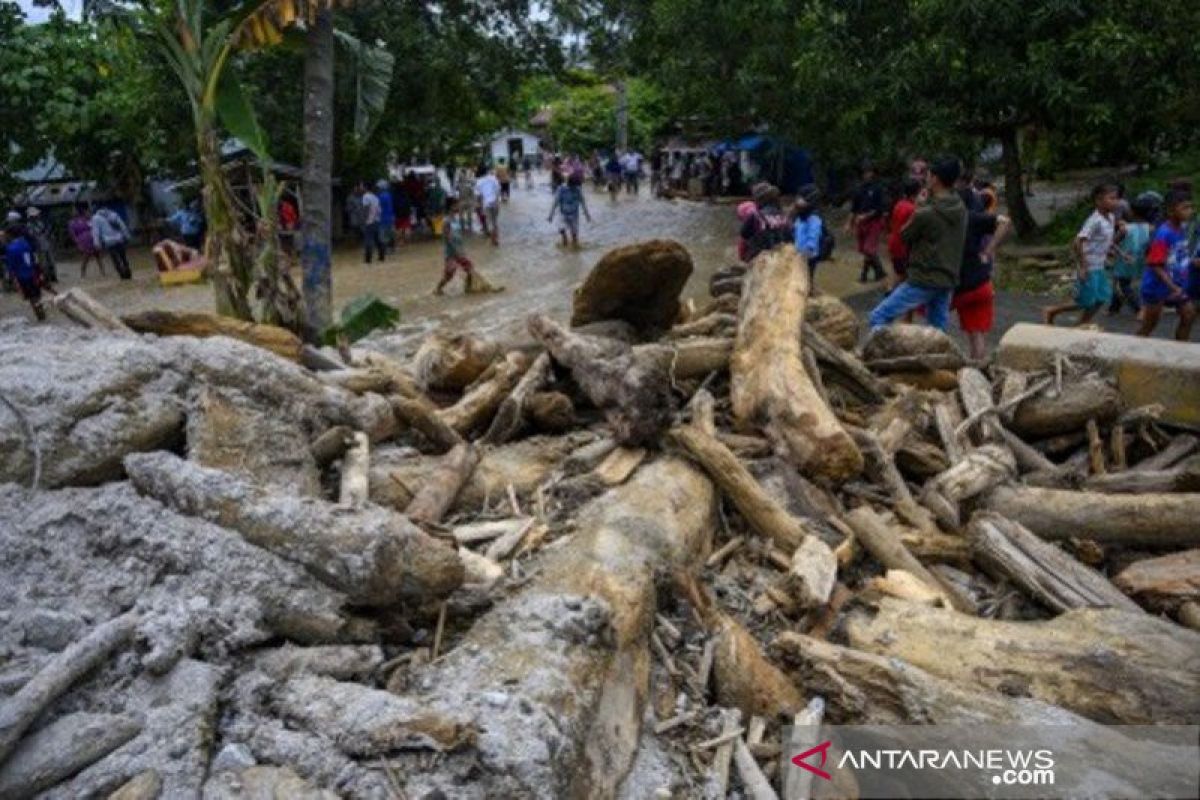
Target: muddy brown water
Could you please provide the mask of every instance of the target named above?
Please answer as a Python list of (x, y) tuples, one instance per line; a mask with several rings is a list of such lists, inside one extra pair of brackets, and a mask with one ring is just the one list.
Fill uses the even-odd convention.
[[(401, 332), (416, 337), (441, 326), (509, 339), (521, 333), (526, 315), (535, 312), (567, 317), (573, 290), (603, 254), (611, 248), (647, 239), (666, 238), (679, 241), (690, 251), (696, 268), (684, 292), (700, 301), (707, 298), (707, 282), (713, 271), (734, 262), (737, 223), (732, 205), (653, 199), (647, 193), (610, 200), (606, 193), (586, 190), (593, 223), (582, 222), (580, 250), (564, 249), (559, 243), (556, 226), (545, 221), (552, 201), (547, 181), (541, 180), (533, 190), (515, 186), (500, 215), (501, 245), (495, 248), (478, 233), (467, 238), (468, 254), (488, 279), (507, 288), (495, 295), (463, 295), (460, 278), (440, 297), (431, 295), (442, 268), (442, 243), (430, 239), (399, 247), (384, 263), (364, 264), (359, 247), (348, 242), (336, 249), (334, 269), (335, 311), (359, 294), (373, 292), (401, 309)], [(80, 281), (77, 260), (59, 261), (60, 290), (80, 285), (119, 314), (150, 309), (213, 311), (213, 292), (210, 284), (160, 287), (148, 249), (133, 251), (134, 280), (122, 283), (111, 272), (103, 278), (90, 269), (87, 277)], [(857, 290), (857, 266), (848, 242), (840, 243), (834, 262), (822, 267), (817, 279), (821, 289), (841, 295)], [(15, 294), (0, 294), (0, 316), (31, 315), (28, 306)], [(61, 324), (63, 317), (52, 313), (52, 320)]]

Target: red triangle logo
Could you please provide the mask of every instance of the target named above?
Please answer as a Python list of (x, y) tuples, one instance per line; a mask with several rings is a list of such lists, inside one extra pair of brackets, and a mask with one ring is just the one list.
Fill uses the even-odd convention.
[[(793, 757), (790, 761), (795, 765), (809, 771), (818, 776), (826, 780), (830, 780), (832, 775), (819, 767), (824, 767), (827, 761), (828, 755), (828, 751), (831, 746), (832, 742), (828, 740), (808, 750)], [(819, 766), (814, 766), (806, 762), (807, 757), (820, 753), (820, 762)]]

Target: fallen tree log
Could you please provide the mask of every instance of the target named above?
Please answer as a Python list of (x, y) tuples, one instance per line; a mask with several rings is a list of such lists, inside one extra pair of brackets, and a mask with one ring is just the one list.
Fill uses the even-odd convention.
[(672, 408), (669, 369), (671, 350), (661, 347), (635, 349), (617, 340), (582, 336), (570, 332), (548, 317), (535, 315), (529, 318), (529, 329), (533, 336), (545, 346), (555, 361), (568, 368), (582, 391), (601, 410), (620, 444), (631, 446), (653, 443), (669, 424)]
[(462, 583), (463, 569), (454, 549), (426, 534), (407, 520), (387, 510), (369, 505), (354, 512), (314, 498), (299, 498), (270, 493), (223, 472), (199, 467), (166, 452), (130, 455), (124, 464), (136, 490), (182, 513), (202, 517), (237, 532), (249, 542), (305, 567), (312, 575), (344, 593), (355, 603), (385, 607), (404, 600), (426, 600), (446, 595)]
[(950, 529), (958, 529), (961, 525), (959, 504), (1015, 477), (1016, 465), (1014, 456), (1006, 447), (992, 444), (988, 444), (973, 450), (942, 473), (927, 482), (921, 494), (921, 500)]
[(1057, 435), (1083, 429), (1090, 418), (1100, 423), (1106, 423), (1114, 419), (1121, 413), (1123, 406), (1120, 394), (1109, 382), (1097, 377), (1089, 377), (1085, 379), (1064, 384), (1060, 394), (1050, 392), (1029, 398), (1016, 407), (1009, 427), (1018, 435), (1027, 438), (1036, 438)]
[(1018, 523), (991, 512), (980, 512), (972, 517), (967, 530), (973, 557), (993, 577), (1013, 582), (1034, 599), (1057, 613), (1079, 608), (1111, 608), (1136, 613), (1142, 610), (1124, 595), (1104, 576), (1073, 558), (1063, 550), (1039, 538)]
[(109, 308), (98, 301), (84, 289), (76, 287), (54, 297), (51, 301), (55, 308), (77, 324), (85, 328), (96, 330), (103, 330), (121, 334), (130, 334), (135, 332), (113, 312)]
[(1127, 470), (1119, 472), (1091, 476), (1083, 482), (1083, 488), (1090, 491), (1121, 494), (1188, 493), (1200, 492), (1200, 459), (1190, 459), (1181, 465), (1166, 470)]
[(856, 540), (887, 568), (903, 570), (913, 575), (946, 598), (947, 604), (969, 614), (975, 614), (974, 602), (954, 585), (929, 570), (909, 552), (903, 543), (899, 534), (890, 530), (885, 520), (865, 505), (846, 514), (845, 521), (853, 529)]
[(451, 391), (461, 391), (476, 381), (496, 360), (501, 354), (499, 345), (469, 333), (454, 333), (436, 332), (424, 340), (412, 358), (407, 370), (423, 390), (437, 389)]
[(477, 744), (447, 754), (433, 766), (414, 761), (406, 791), (418, 797), (437, 791), (463, 798), (537, 796), (612, 797), (632, 763), (637, 749), (649, 679), (649, 637), (655, 614), (655, 573), (690, 568), (707, 548), (716, 520), (712, 483), (682, 459), (664, 458), (642, 467), (629, 481), (590, 502), (577, 517), (575, 535), (564, 545), (548, 554), (535, 580), (477, 621), (458, 645), (415, 677), (423, 689), (414, 699), (430, 712), (474, 719), (481, 729)]
[[(572, 452), (591, 439), (590, 435), (577, 433), (559, 437), (535, 436), (493, 448), (484, 448), (480, 461), (463, 486), (450, 511), (478, 511), (487, 503), (506, 497), (510, 484), (518, 497), (527, 496), (548, 479), (556, 468), (560, 467)], [(437, 468), (439, 456), (406, 456), (398, 460), (391, 458), (391, 451), (377, 451), (377, 458), (373, 460), (370, 476), (370, 495), (373, 502), (403, 512), (431, 471)]]
[(439, 522), (449, 509), (480, 460), (479, 450), (474, 445), (460, 444), (444, 456), (439, 464), (432, 472), (405, 509), (405, 515), (416, 524), (430, 524)]
[(1117, 574), (1113, 581), (1120, 589), (1155, 611), (1171, 611), (1187, 603), (1200, 601), (1200, 549), (1193, 549), (1158, 557), (1136, 561)]
[(1152, 547), (1200, 546), (1200, 494), (1160, 494), (1138, 495), (1105, 494), (1054, 489), (999, 486), (984, 497), (984, 507), (1021, 524), (1044, 539), (1061, 540), (1077, 537), (1090, 539), (1102, 544), (1108, 543)]
[[(971, 689), (896, 658), (885, 657), (835, 645), (807, 636), (787, 631), (772, 641), (771, 649), (810, 691), (818, 694), (827, 701), (827, 715), (834, 723), (900, 726), (917, 725), (950, 725), (950, 736), (958, 739), (944, 742), (947, 748), (973, 746), (962, 740), (959, 731), (984, 730), (1000, 726), (1032, 726), (1046, 731), (1035, 744), (1027, 741), (1024, 746), (1047, 746), (1065, 763), (1089, 764), (1089, 785), (1106, 787), (1103, 791), (1119, 796), (1142, 796), (1146, 791), (1130, 784), (1128, 776), (1148, 774), (1146, 770), (1166, 776), (1173, 786), (1167, 793), (1189, 793), (1184, 784), (1194, 784), (1194, 773), (1178, 767), (1186, 757), (1182, 748), (1163, 744), (1147, 736), (1127, 736), (1110, 726), (1098, 724), (1066, 709), (1026, 696)], [(976, 783), (955, 789), (942, 783), (946, 796), (974, 796), (987, 793)], [(912, 746), (911, 741), (892, 740), (897, 748)], [(890, 743), (874, 738), (875, 747), (887, 748)], [(843, 774), (840, 770), (833, 775), (835, 781)], [(850, 792), (839, 796), (861, 796)]]
[(391, 406), (396, 418), (424, 436), (437, 452), (446, 452), (462, 442), (462, 437), (438, 414), (438, 410), (426, 397), (397, 397), (390, 398)]
[(1164, 470), (1169, 468), (1185, 458), (1200, 450), (1200, 438), (1189, 434), (1182, 434), (1174, 438), (1167, 446), (1157, 453), (1144, 459), (1130, 469), (1131, 472), (1153, 471)]
[(818, 694), (828, 702), (828, 715), (834, 723), (893, 725), (918, 724), (1084, 724), (1085, 720), (1065, 710), (1031, 698), (984, 691), (944, 679), (904, 661), (830, 643), (821, 639), (789, 631), (782, 633), (771, 642), (770, 651), (807, 691)]
[(52, 787), (107, 755), (133, 738), (142, 730), (142, 725), (132, 716), (108, 714), (73, 713), (62, 716), (28, 736), (0, 766), (0, 796), (12, 800), (24, 800)]
[[(714, 372), (723, 372), (728, 369), (730, 357), (733, 349), (733, 339), (728, 337), (695, 337), (683, 340), (669, 342), (670, 352), (670, 363), (669, 370), (671, 377), (677, 380), (700, 379)], [(662, 345), (640, 345), (634, 347), (635, 353), (647, 348), (657, 351)]]
[(99, 625), (83, 638), (54, 656), (27, 682), (11, 697), (0, 703), (0, 763), (4, 763), (11, 754), (24, 733), (49, 705), (73, 685), (77, 680), (97, 666), (113, 651), (131, 638), (139, 619), (130, 612)]
[(151, 310), (124, 315), (121, 319), (129, 328), (140, 333), (151, 333), (161, 336), (193, 336), (199, 338), (226, 336), (266, 349), (285, 359), (298, 363), (301, 358), (302, 341), (292, 332), (278, 326), (249, 322), (215, 314), (199, 312), (180, 312), (160, 310)]
[(979, 431), (973, 437), (977, 443), (996, 442), (1002, 439), (1001, 429), (992, 395), (992, 385), (979, 369), (972, 367), (962, 367), (958, 373), (958, 387), (963, 406), (968, 416), (955, 432), (959, 435), (965, 435), (978, 419)]
[(530, 365), (529, 357), (518, 351), (513, 351), (494, 363), (464, 395), (452, 406), (438, 410), (437, 414), (446, 425), (461, 436), (467, 436), (472, 432), (490, 425), (493, 416), (505, 398), (509, 396)]
[(688, 456), (699, 464), (729, 499), (756, 532), (767, 537), (778, 547), (789, 553), (795, 550), (810, 533), (799, 519), (791, 515), (766, 492), (733, 452), (716, 438), (705, 433), (693, 425), (675, 426), (668, 434), (668, 440), (681, 448)]
[(865, 362), (931, 355), (943, 355), (957, 357), (958, 363), (948, 368), (957, 369), (963, 366), (963, 355), (961, 349), (945, 332), (928, 325), (902, 324), (892, 324), (872, 330), (863, 346), (862, 357)]
[(1186, 724), (1200, 717), (1200, 667), (1195, 656), (1200, 650), (1200, 635), (1149, 615), (1106, 609), (1074, 609), (1045, 622), (1004, 622), (970, 617), (941, 609), (884, 599), (873, 617), (861, 614), (852, 615), (845, 624), (850, 646), (901, 660), (965, 687), (1027, 695), (1105, 724)]
[(823, 377), (829, 382), (835, 382), (867, 404), (880, 404), (890, 393), (889, 387), (877, 377), (852, 353), (830, 341), (813, 325), (806, 323), (802, 325), (801, 338), (804, 346), (810, 348), (819, 362), (831, 371)]
[(820, 397), (802, 365), (800, 334), (809, 286), (809, 275), (794, 248), (779, 248), (759, 256), (747, 276), (743, 291), (739, 327), (730, 362), (732, 410), (741, 427), (760, 427), (804, 474), (838, 481), (856, 475), (863, 470), (863, 458), (853, 440)]
[(771, 716), (782, 713), (795, 714), (806, 706), (803, 696), (792, 681), (768, 660), (757, 640), (736, 620), (721, 610), (708, 592), (704, 590), (691, 574), (678, 574), (676, 578), (677, 587), (693, 606), (714, 640), (713, 674), (718, 702), (721, 706), (737, 708), (748, 717)]
[(482, 441), (489, 444), (501, 444), (516, 437), (526, 423), (527, 407), (531, 397), (548, 383), (552, 373), (550, 355), (542, 352), (533, 362), (523, 375), (509, 395), (503, 399)]

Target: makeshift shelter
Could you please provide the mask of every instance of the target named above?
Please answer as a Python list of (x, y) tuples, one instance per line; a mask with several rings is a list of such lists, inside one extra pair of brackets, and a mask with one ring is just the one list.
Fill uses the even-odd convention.
[(740, 154), (743, 170), (748, 180), (755, 179), (770, 181), (786, 194), (794, 194), (802, 187), (814, 183), (811, 159), (807, 151), (781, 138), (765, 134), (754, 133), (737, 138), (725, 139), (714, 146), (713, 150), (719, 155), (732, 151)]
[(487, 152), (491, 162), (496, 163), (503, 158), (508, 163), (522, 160), (527, 156), (535, 158), (539, 157), (541, 149), (541, 141), (538, 136), (527, 131), (511, 129), (506, 129), (496, 133), (489, 139)]

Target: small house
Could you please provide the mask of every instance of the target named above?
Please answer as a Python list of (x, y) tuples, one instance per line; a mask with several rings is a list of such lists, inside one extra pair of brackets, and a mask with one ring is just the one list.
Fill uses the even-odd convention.
[(539, 137), (527, 131), (508, 129), (496, 133), (490, 139), (488, 147), (488, 155), (492, 163), (497, 163), (503, 158), (507, 163), (520, 162), (527, 156), (536, 159), (540, 157), (541, 149), (541, 143)]

